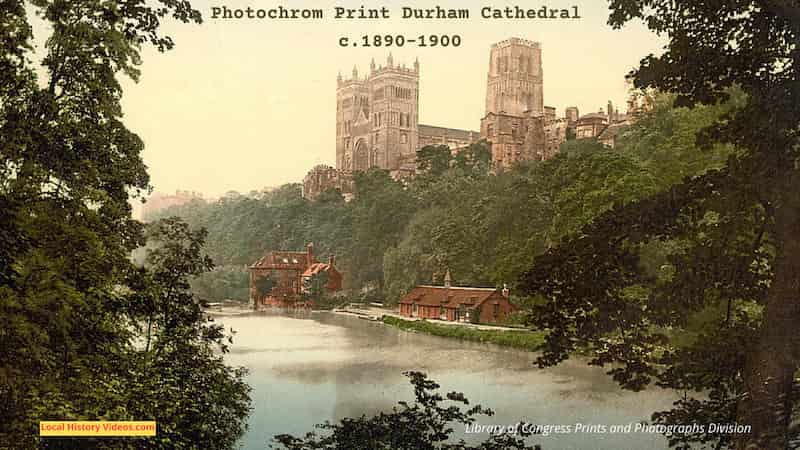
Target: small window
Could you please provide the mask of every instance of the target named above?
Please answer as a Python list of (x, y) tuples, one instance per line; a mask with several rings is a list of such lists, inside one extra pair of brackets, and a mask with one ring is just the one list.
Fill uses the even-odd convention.
[(406, 144), (408, 141), (408, 137), (406, 133), (401, 133), (401, 139), (400, 139), (402, 144)]

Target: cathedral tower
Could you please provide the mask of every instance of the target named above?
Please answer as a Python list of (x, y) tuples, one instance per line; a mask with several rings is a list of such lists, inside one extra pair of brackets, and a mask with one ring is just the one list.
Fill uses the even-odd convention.
[(489, 70), (487, 78), (486, 113), (481, 122), (481, 137), (491, 143), (492, 159), (495, 170), (501, 170), (522, 161), (547, 158), (543, 98), (543, 76), (541, 56), (541, 47), (539, 43), (517, 38), (511, 38), (492, 45), (490, 52)]
[(391, 53), (387, 59), (386, 66), (378, 66), (372, 61), (369, 73), (361, 79), (355, 67), (352, 78), (345, 80), (340, 75), (337, 82), (336, 137), (336, 168), (345, 172), (363, 171), (375, 166), (389, 170), (395, 175), (401, 175), (409, 171), (413, 174), (418, 138), (419, 63), (415, 62), (413, 68), (395, 65)]
[(495, 44), (491, 47), (486, 99), (486, 113), (503, 113), (514, 116), (521, 116), (528, 111), (533, 115), (543, 115), (543, 76), (541, 56), (541, 48), (539, 43), (517, 38), (512, 38)]

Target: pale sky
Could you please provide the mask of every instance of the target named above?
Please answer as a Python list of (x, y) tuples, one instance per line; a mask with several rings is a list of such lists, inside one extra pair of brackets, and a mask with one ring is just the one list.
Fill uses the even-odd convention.
[[(211, 20), (211, 6), (274, 8), (281, 4), (258, 0), (231, 0), (224, 2), (193, 0), (206, 21), (200, 26), (168, 23), (166, 28), (177, 43), (175, 49), (162, 55), (151, 49), (145, 51), (140, 83), (125, 82), (123, 104), (126, 125), (145, 140), (144, 156), (155, 191), (195, 190), (213, 198), (233, 189), (242, 192), (298, 181), (316, 164), (335, 164), (335, 96), (337, 72), (349, 77), (354, 65), (365, 75), (372, 58), (384, 65), (390, 49), (396, 63), (411, 66), (416, 57), (420, 62), (420, 124), (478, 130), (485, 105), (485, 88), (490, 44), (514, 36), (542, 43), (545, 105), (555, 106), (561, 117), (566, 106), (577, 105), (583, 114), (605, 108), (609, 99), (624, 112), (626, 95), (624, 75), (649, 53), (661, 53), (661, 40), (636, 23), (616, 32), (607, 26), (607, 2), (595, 0), (553, 0), (548, 3), (518, 2), (523, 8), (570, 8), (577, 4), (582, 19), (481, 19), (479, 10), (484, 6), (503, 8), (514, 3), (464, 1), (444, 3), (426, 0), (372, 2), (345, 0), (338, 3), (304, 0), (282, 3), (289, 8), (324, 8), (326, 16), (323, 20)], [(422, 34), (460, 34), (462, 43), (458, 48), (421, 48), (409, 43), (404, 48), (339, 47), (339, 37), (357, 38), (371, 34), (402, 34), (412, 38)], [(431, 8), (438, 5), (444, 8), (470, 8), (469, 20), (400, 20), (401, 6)], [(394, 17), (389, 20), (333, 20), (333, 6), (358, 7), (363, 4), (369, 7), (387, 6)]]

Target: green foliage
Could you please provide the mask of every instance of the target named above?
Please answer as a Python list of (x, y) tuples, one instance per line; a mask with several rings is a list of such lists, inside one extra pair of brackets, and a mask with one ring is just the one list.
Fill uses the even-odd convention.
[(434, 146), (430, 145), (424, 147), (417, 151), (416, 158), (418, 171), (427, 173), (434, 176), (438, 176), (449, 170), (451, 161), (451, 149), (446, 145), (440, 145)]
[(214, 267), (214, 270), (200, 274), (192, 278), (190, 282), (192, 291), (198, 299), (208, 302), (213, 302), (221, 300), (232, 300), (247, 303), (249, 298), (249, 273), (241, 267), (237, 266)]
[(327, 296), (327, 290), (326, 286), (328, 282), (328, 272), (321, 271), (305, 279), (304, 278), (303, 294), (304, 298), (324, 303)]
[[(731, 146), (717, 146), (700, 154), (688, 136), (731, 109), (733, 104), (741, 101), (742, 93), (733, 92), (731, 102), (692, 110), (672, 107), (672, 96), (657, 97), (656, 108), (627, 130), (613, 151), (592, 140), (574, 140), (563, 144), (560, 154), (548, 161), (527, 163), (495, 175), (489, 173), (490, 150), (484, 141), (471, 145), (454, 156), (448, 151), (430, 146), (419, 158), (440, 158), (419, 163), (439, 167), (404, 183), (393, 180), (385, 171), (371, 170), (356, 177), (357, 199), (346, 203), (338, 192), (328, 192), (312, 203), (301, 198), (299, 186), (291, 184), (269, 193), (225, 199), (214, 204), (194, 203), (167, 210), (164, 214), (179, 214), (193, 225), (209, 229), (209, 254), (223, 265), (249, 265), (269, 249), (300, 249), (312, 241), (319, 256), (335, 253), (347, 288), (353, 292), (372, 291), (377, 300), (393, 304), (416, 284), (429, 283), (436, 273), (440, 281), (448, 267), (459, 285), (498, 286), (508, 283), (513, 292), (521, 275), (530, 267), (534, 258), (618, 203), (625, 204), (662, 190), (688, 175), (697, 175), (717, 166), (733, 151)], [(665, 164), (660, 159), (678, 145), (673, 165)], [(646, 136), (650, 147), (635, 144)]]
[(311, 432), (302, 437), (287, 435), (276, 436), (275, 441), (283, 450), (311, 450), (315, 449), (338, 450), (363, 449), (390, 450), (542, 450), (539, 446), (525, 445), (525, 438), (531, 436), (520, 423), (519, 435), (503, 434), (494, 434), (485, 441), (476, 445), (469, 445), (462, 439), (451, 439), (455, 426), (463, 427), (475, 423), (477, 416), (492, 416), (494, 412), (479, 405), (463, 409), (469, 402), (463, 393), (451, 392), (444, 395), (437, 392), (439, 385), (420, 372), (405, 372), (414, 388), (416, 400), (413, 404), (402, 401), (388, 413), (381, 413), (372, 417), (346, 418), (336, 424), (328, 422), (317, 426), (325, 433)]
[[(200, 22), (200, 13), (184, 0), (109, 2), (94, 0), (74, 1), (4, 1), (0, 20), (0, 142), (0, 292), (0, 447), (12, 449), (53, 448), (119, 449), (232, 448), (243, 429), (247, 412), (247, 389), (238, 370), (227, 367), (212, 350), (225, 337), (220, 329), (203, 324), (199, 306), (187, 292), (189, 277), (209, 267), (209, 261), (199, 255), (203, 235), (190, 233), (174, 220), (156, 231), (162, 246), (152, 254), (148, 269), (135, 268), (129, 254), (145, 242), (142, 224), (131, 220), (130, 195), (138, 196), (149, 188), (146, 170), (140, 155), (144, 143), (122, 123), (120, 75), (138, 80), (141, 48), (149, 44), (164, 52), (174, 45), (159, 29), (161, 20), (167, 16), (185, 22)], [(92, 440), (40, 439), (36, 431), (39, 420), (139, 420), (157, 418), (160, 435), (153, 439), (114, 439)], [(43, 54), (34, 56), (28, 12), (35, 13), (50, 26)], [(145, 332), (144, 323), (158, 324), (158, 330)]]
[(469, 341), (488, 343), (532, 351), (539, 350), (544, 340), (544, 333), (539, 331), (515, 330), (497, 330), (479, 329), (466, 326), (456, 325), (438, 324), (423, 320), (411, 321), (389, 316), (384, 316), (383, 323), (394, 326), (403, 330), (420, 332), (437, 336), (454, 338)]
[(148, 227), (148, 239), (152, 243), (147, 255), (147, 267), (138, 276), (139, 288), (131, 296), (131, 303), (139, 307), (132, 323), (145, 338), (144, 349), (136, 353), (133, 364), (127, 369), (133, 379), (128, 383), (136, 396), (134, 416), (152, 418), (160, 427), (156, 438), (139, 448), (157, 448), (168, 443), (201, 443), (209, 448), (233, 448), (244, 432), (250, 408), (249, 387), (244, 381), (245, 369), (226, 367), (222, 354), (226, 353), (232, 340), (223, 327), (204, 315), (200, 301), (196, 300), (190, 290), (190, 278), (211, 269), (213, 265), (209, 257), (201, 253), (206, 230), (192, 230), (178, 219), (172, 218), (155, 222)]
[(639, 198), (634, 197), (615, 204), (537, 258), (520, 283), (526, 293), (540, 295), (546, 302), (534, 308), (529, 322), (549, 328), (540, 365), (558, 364), (581, 346), (590, 347), (594, 364), (611, 367), (608, 372), (624, 387), (639, 390), (651, 382), (688, 392), (671, 410), (653, 415), (658, 423), (740, 423), (753, 427), (748, 435), (671, 435), (670, 445), (683, 449), (699, 443), (716, 448), (793, 448), (797, 446), (796, 372), (800, 366), (800, 343), (794, 326), (800, 318), (796, 287), (800, 282), (800, 215), (797, 125), (800, 121), (797, 52), (800, 10), (795, 2), (725, 1), (611, 0), (610, 25), (618, 27), (641, 18), (650, 29), (668, 38), (663, 55), (648, 55), (631, 75), (637, 87), (671, 93), (656, 100), (653, 111), (626, 133), (619, 149), (660, 181)]
[(270, 294), (277, 283), (271, 276), (267, 275), (257, 278), (254, 283), (256, 290), (257, 295), (262, 298)]

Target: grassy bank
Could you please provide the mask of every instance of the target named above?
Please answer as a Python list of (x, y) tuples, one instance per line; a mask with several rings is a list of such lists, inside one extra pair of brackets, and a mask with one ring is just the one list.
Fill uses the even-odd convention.
[(384, 324), (395, 326), (403, 330), (421, 332), (437, 336), (455, 338), (470, 341), (489, 343), (532, 351), (537, 350), (544, 340), (544, 333), (533, 331), (489, 330), (482, 330), (463, 326), (438, 324), (427, 321), (410, 321), (385, 315), (383, 319)]

